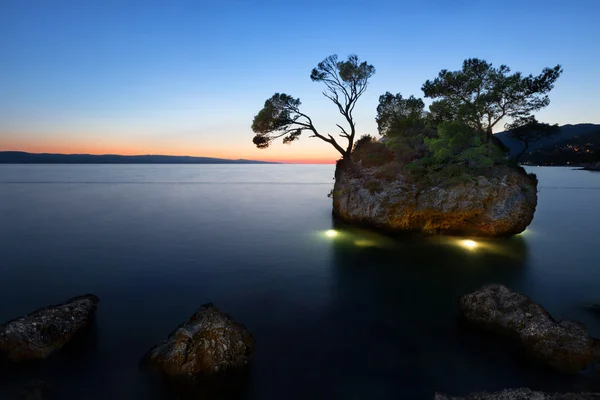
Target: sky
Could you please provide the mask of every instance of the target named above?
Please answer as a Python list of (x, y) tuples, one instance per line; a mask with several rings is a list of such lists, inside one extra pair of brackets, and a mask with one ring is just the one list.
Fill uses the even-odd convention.
[(311, 116), (319, 132), (337, 134), (336, 124), (344, 121), (333, 104), (322, 95), (323, 86), (310, 80), (310, 71), (327, 56), (337, 53), (341, 59), (352, 53), (376, 67), (376, 72), (355, 110), (358, 134), (378, 134), (375, 119), (378, 97), (387, 91), (422, 97), (421, 84), (436, 77), (440, 69), (459, 70), (464, 59), (475, 57), (528, 74), (539, 74), (543, 68), (561, 64), (565, 70), (550, 94), (551, 105), (536, 115), (540, 121), (559, 124), (600, 123), (600, 22), (600, 3), (596, 0), (544, 0), (494, 1), (480, 0), (430, 1), (236, 1), (26, 0), (1, 0), (0, 5), (0, 150), (59, 153), (127, 154), (166, 154), (309, 163), (331, 163), (340, 156), (330, 145), (307, 135), (289, 146), (279, 142), (261, 151), (253, 146), (251, 124), (254, 116), (274, 93), (283, 92), (301, 99), (303, 112)]

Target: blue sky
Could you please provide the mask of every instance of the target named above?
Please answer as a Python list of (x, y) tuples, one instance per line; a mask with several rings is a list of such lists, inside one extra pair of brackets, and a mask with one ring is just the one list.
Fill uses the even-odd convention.
[(302, 99), (304, 112), (312, 116), (320, 131), (336, 133), (335, 124), (341, 121), (334, 106), (321, 95), (322, 86), (309, 80), (310, 70), (327, 55), (355, 53), (378, 69), (356, 110), (358, 133), (376, 133), (375, 114), (378, 96), (386, 91), (423, 96), (420, 87), (425, 80), (434, 78), (441, 69), (458, 69), (465, 58), (476, 57), (526, 73), (539, 73), (544, 67), (563, 64), (564, 72), (551, 93), (551, 106), (536, 115), (542, 121), (561, 124), (587, 122), (600, 123), (600, 50), (599, 1), (422, 1), (270, 2), (214, 1), (174, 2), (2, 0), (0, 8), (0, 150), (145, 154), (150, 153), (199, 155), (233, 158), (296, 160), (333, 160), (338, 156), (327, 144), (315, 139), (304, 138), (290, 146), (279, 144), (267, 150), (256, 150), (252, 144), (251, 119), (274, 92), (284, 92)]

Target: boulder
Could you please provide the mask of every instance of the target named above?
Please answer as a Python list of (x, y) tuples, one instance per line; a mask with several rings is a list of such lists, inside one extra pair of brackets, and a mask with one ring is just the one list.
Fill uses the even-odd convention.
[(45, 307), (20, 318), (8, 322), (0, 326), (0, 352), (12, 361), (42, 360), (60, 349), (78, 333), (91, 325), (94, 319), (99, 299), (94, 295), (89, 294), (70, 299), (62, 304)]
[(518, 339), (528, 353), (536, 359), (551, 367), (567, 372), (576, 372), (587, 368), (589, 364), (594, 358), (595, 341), (590, 336), (584, 325), (573, 321), (555, 321), (549, 313), (540, 305), (535, 303), (528, 297), (522, 294), (514, 292), (501, 285), (486, 285), (472, 293), (463, 296), (460, 301), (461, 312), (466, 320), (491, 330), (501, 332)]
[(162, 342), (150, 350), (145, 356), (143, 361), (164, 375), (177, 378), (186, 377), (204, 377), (239, 370), (249, 364), (254, 345), (254, 340), (251, 334), (242, 324), (238, 323), (211, 304), (204, 304), (187, 321), (170, 334), (167, 340)]
[(464, 397), (453, 397), (438, 393), (435, 394), (434, 400), (600, 400), (600, 394), (596, 393), (549, 393), (537, 391), (533, 391), (527, 388), (521, 388), (519, 389), (510, 389), (499, 392), (491, 393), (481, 392), (483, 393), (474, 393)]
[(425, 234), (452, 234), (489, 237), (507, 236), (520, 233), (531, 223), (537, 204), (537, 179), (525, 173), (522, 168), (499, 167), (493, 176), (473, 176), (472, 179), (452, 182), (445, 181), (435, 185), (429, 185), (408, 180), (399, 173), (394, 173), (392, 163), (389, 168), (393, 173), (386, 175), (380, 167), (365, 168), (355, 164), (349, 167), (346, 162), (339, 161), (336, 171), (336, 180), (333, 192), (333, 214), (339, 218), (350, 223), (392, 232), (415, 232)]

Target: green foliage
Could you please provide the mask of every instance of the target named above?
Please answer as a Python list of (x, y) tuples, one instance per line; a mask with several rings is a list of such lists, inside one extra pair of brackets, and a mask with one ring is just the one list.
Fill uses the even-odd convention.
[(354, 152), (361, 149), (362, 148), (373, 142), (376, 142), (376, 140), (373, 136), (366, 134), (360, 137), (354, 144), (353, 150)]
[(520, 153), (515, 156), (515, 162), (518, 163), (523, 155), (527, 152), (530, 144), (547, 137), (559, 131), (560, 129), (557, 124), (552, 125), (538, 122), (534, 116), (529, 116), (531, 117), (522, 118), (515, 121), (506, 127), (510, 128), (509, 133), (514, 139), (521, 141), (524, 145), (524, 147)]
[(425, 105), (422, 99), (418, 99), (411, 95), (409, 98), (404, 99), (400, 93), (393, 95), (389, 92), (387, 92), (379, 97), (379, 104), (377, 108), (377, 115), (376, 120), (379, 132), (383, 136), (389, 137), (396, 136), (409, 136), (424, 130), (425, 114)]
[(357, 101), (367, 88), (368, 82), (375, 72), (375, 68), (365, 62), (361, 62), (356, 55), (350, 55), (346, 61), (338, 61), (337, 55), (331, 55), (321, 62), (312, 71), (310, 76), (313, 81), (324, 83), (327, 89), (322, 93), (335, 104), (348, 125), (347, 129), (338, 124), (336, 125), (341, 131), (340, 136), (347, 140), (348, 144), (344, 147), (330, 134), (322, 135), (315, 127), (310, 117), (300, 111), (300, 100), (285, 94), (276, 93), (265, 102), (264, 106), (254, 118), (251, 129), (256, 133), (252, 142), (260, 149), (267, 148), (276, 139), (283, 137), (283, 143), (289, 144), (299, 139), (303, 131), (310, 131), (314, 137), (330, 144), (344, 157), (350, 157), (356, 132), (354, 119), (352, 114)]
[(347, 61), (338, 61), (337, 55), (331, 55), (321, 62), (311, 71), (311, 80), (318, 82), (323, 82), (327, 85), (330, 84), (337, 89), (345, 88), (348, 94), (352, 91), (361, 92), (365, 90), (369, 79), (375, 74), (375, 67), (364, 62), (361, 63), (357, 55), (349, 55)]
[(514, 119), (520, 119), (529, 117), (531, 113), (547, 106), (550, 101), (547, 95), (562, 72), (560, 64), (552, 68), (546, 68), (537, 76), (530, 75), (526, 76), (519, 72), (512, 73), (509, 67), (505, 65), (496, 68), (484, 60), (473, 58), (465, 60), (461, 70), (455, 71), (442, 70), (435, 79), (426, 81), (422, 88), (426, 98), (438, 99), (431, 106), (434, 117), (438, 122), (453, 120), (461, 122), (481, 132), (486, 132), (488, 142), (491, 138), (492, 129), (502, 118), (507, 117)]
[[(260, 149), (267, 148), (276, 137), (284, 136), (283, 142), (288, 144), (298, 139), (302, 132), (302, 127), (294, 126), (301, 116), (299, 111), (300, 101), (284, 93), (276, 93), (265, 102), (264, 106), (254, 118), (252, 125), (252, 129), (256, 134), (253, 139), (253, 143)], [(278, 135), (272, 135), (274, 131)]]
[(386, 145), (377, 141), (371, 135), (363, 135), (355, 144), (352, 154), (352, 158), (355, 162), (359, 163), (364, 167), (370, 167), (382, 165), (391, 162), (393, 159), (393, 154), (386, 146)]
[(451, 164), (458, 165), (471, 170), (490, 168), (496, 164), (505, 164), (504, 155), (502, 150), (492, 143), (485, 143), (481, 134), (464, 124), (459, 122), (445, 122), (439, 125), (437, 137), (430, 139), (425, 139), (425, 143), (431, 153), (429, 157), (431, 164), (434, 168), (441, 168)]
[(432, 131), (426, 127), (426, 114), (424, 110), (425, 106), (423, 101), (413, 96), (404, 99), (400, 93), (393, 95), (386, 91), (384, 95), (380, 96), (376, 120), (379, 132), (387, 139), (386, 144), (396, 154), (396, 161), (405, 164), (424, 156), (427, 152), (423, 139), (432, 135)]

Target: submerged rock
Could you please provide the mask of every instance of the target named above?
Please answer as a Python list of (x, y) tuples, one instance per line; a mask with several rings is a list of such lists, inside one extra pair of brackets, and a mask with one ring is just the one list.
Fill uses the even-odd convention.
[(445, 182), (435, 185), (418, 184), (407, 181), (402, 175), (394, 174), (386, 176), (376, 167), (364, 168), (355, 164), (351, 167), (346, 167), (344, 162), (339, 162), (336, 171), (336, 180), (333, 192), (333, 212), (337, 217), (352, 223), (394, 232), (418, 232), (426, 234), (458, 234), (493, 237), (522, 233), (532, 220), (537, 203), (537, 180), (519, 168), (499, 167), (494, 177), (474, 176), (469, 181)]
[(549, 393), (537, 391), (533, 391), (527, 388), (521, 388), (519, 389), (510, 389), (499, 392), (491, 393), (481, 392), (483, 393), (474, 393), (464, 397), (452, 397), (438, 393), (435, 394), (434, 400), (600, 400), (600, 394), (596, 393)]
[(144, 358), (144, 362), (147, 363), (159, 372), (171, 377), (189, 377), (208, 376), (238, 370), (249, 364), (254, 345), (254, 340), (251, 334), (242, 324), (238, 323), (211, 304), (205, 304), (200, 307), (189, 319), (186, 323), (180, 326), (170, 334), (167, 340), (152, 348)]
[(552, 367), (567, 372), (576, 372), (587, 368), (590, 362), (594, 360), (595, 341), (590, 336), (584, 325), (573, 321), (555, 321), (547, 311), (540, 305), (535, 303), (525, 295), (511, 291), (502, 285), (486, 285), (472, 293), (463, 296), (460, 301), (462, 315), (469, 321), (495, 331), (505, 333), (518, 339), (528, 353), (536, 359)]
[(62, 304), (45, 307), (20, 318), (10, 321), (0, 326), (0, 352), (7, 356), (9, 360), (14, 361), (39, 360), (44, 359), (61, 348), (77, 334), (93, 322), (99, 299), (94, 295), (89, 294), (70, 299)]

